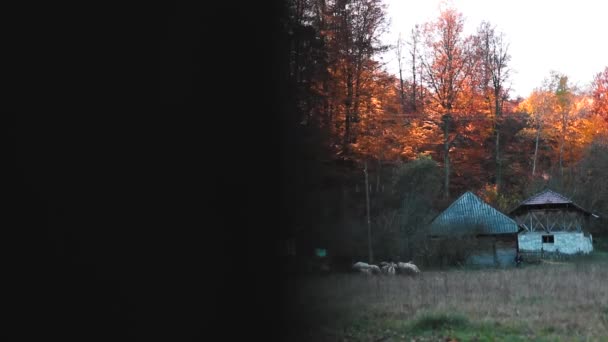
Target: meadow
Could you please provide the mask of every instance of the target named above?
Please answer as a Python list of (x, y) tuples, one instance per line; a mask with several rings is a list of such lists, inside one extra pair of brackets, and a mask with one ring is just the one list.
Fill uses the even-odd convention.
[(536, 265), (524, 265), (518, 268), (490, 269), (457, 269), (424, 271), (420, 277), (395, 276), (367, 276), (360, 274), (335, 274), (290, 278), (283, 298), (289, 335), (285, 340), (294, 341), (529, 341), (608, 341), (608, 252), (596, 251), (592, 255), (565, 262), (546, 261)]

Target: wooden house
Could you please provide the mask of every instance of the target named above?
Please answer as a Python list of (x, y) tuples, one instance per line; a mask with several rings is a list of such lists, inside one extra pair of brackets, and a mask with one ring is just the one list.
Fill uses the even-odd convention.
[(589, 253), (593, 251), (592, 236), (584, 231), (585, 222), (591, 217), (599, 217), (581, 207), (568, 198), (554, 191), (547, 189), (530, 197), (522, 202), (508, 214), (517, 222), (520, 229), (518, 236), (519, 251), (523, 254), (530, 252), (545, 252), (566, 254)]
[(449, 247), (452, 240), (456, 244), (463, 244), (463, 240), (469, 242), (464, 246), (468, 249), (465, 263), (483, 266), (505, 266), (514, 264), (517, 251), (517, 240), (518, 226), (514, 220), (490, 206), (471, 192), (465, 192), (446, 209), (433, 219), (430, 224), (429, 233), (432, 240), (442, 240), (446, 242), (445, 246)]

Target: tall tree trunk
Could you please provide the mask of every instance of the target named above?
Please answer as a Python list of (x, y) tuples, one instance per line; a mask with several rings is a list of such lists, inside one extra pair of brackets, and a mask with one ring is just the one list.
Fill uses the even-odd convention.
[(413, 58), (412, 75), (413, 80), (412, 84), (411, 105), (413, 112), (417, 112), (417, 101), (416, 97), (417, 87), (416, 73), (415, 66), (415, 55)]
[(497, 192), (500, 192), (502, 185), (502, 162), (500, 152), (500, 133), (497, 129), (496, 136), (496, 182)]
[(499, 98), (500, 89), (495, 89), (495, 112), (496, 122), (495, 126), (496, 144), (495, 156), (496, 168), (496, 178), (495, 185), (496, 183), (497, 192), (500, 192), (502, 184), (502, 163), (500, 153), (500, 132), (501, 124), (502, 108)]
[(540, 128), (541, 130), (540, 124), (537, 128), (537, 132), (535, 142), (535, 147), (533, 161), (533, 166), (532, 173), (533, 177), (535, 175), (536, 165), (538, 150), (539, 141), (540, 135)]
[(567, 127), (567, 120), (566, 113), (562, 113), (562, 127), (559, 156), (559, 162), (561, 182), (563, 182), (563, 159), (565, 140), (566, 133)]
[(411, 108), (413, 112), (418, 112), (417, 100), (417, 75), (416, 71), (417, 63), (417, 59), (416, 61), (419, 39), (419, 35), (418, 26), (416, 25), (412, 30), (411, 35), (412, 43), (412, 47), (410, 53), (412, 60), (412, 83), (411, 98), (410, 100), (411, 104)]
[(347, 203), (346, 203), (348, 196), (347, 190), (345, 185), (342, 181), (340, 185), (341, 187), (341, 204), (340, 210), (341, 214), (342, 222), (347, 223), (348, 218), (347, 211)]
[(565, 138), (563, 135), (560, 143), (559, 160), (560, 176), (562, 179), (563, 182), (563, 154)]
[(367, 218), (368, 246), (368, 255), (369, 263), (372, 264), (373, 262), (373, 253), (371, 235), (371, 225), (370, 214), (369, 191), (368, 174), (367, 165), (367, 161), (365, 161), (364, 172), (365, 176), (366, 194), (366, 204)]
[(450, 115), (446, 114), (444, 117), (444, 169), (445, 173), (444, 184), (444, 198), (449, 199), (449, 185), (450, 181), (449, 177), (450, 171), (449, 146), (449, 125)]
[(419, 76), (418, 79), (420, 80), (417, 93), (418, 93), (417, 105), (418, 104), (420, 105), (418, 106), (417, 106), (418, 112), (423, 112), (424, 108), (424, 104), (425, 90), (423, 83), (422, 85), (423, 75), (423, 71), (422, 66), (419, 66), (418, 71)]
[(381, 160), (382, 159), (378, 158), (378, 166), (376, 182), (376, 191), (377, 193), (380, 192), (380, 182), (381, 164)]
[(349, 67), (349, 69), (347, 72), (347, 96), (345, 100), (345, 125), (344, 140), (344, 144), (343, 148), (346, 155), (349, 150), (349, 145), (351, 141), (351, 124), (352, 114), (351, 110), (353, 98), (353, 89), (352, 76), (352, 72)]
[[(353, 114), (354, 122), (358, 122), (359, 118), (360, 97), (361, 83), (362, 63), (361, 56), (359, 56), (356, 62), (356, 71), (354, 75), (355, 80), (354, 91)], [(356, 136), (356, 132), (351, 126), (351, 134), (354, 138)]]
[(405, 112), (406, 111), (405, 100), (404, 83), (402, 73), (402, 47), (401, 36), (400, 34), (398, 39), (397, 46), (397, 55), (399, 72), (400, 90), (401, 107), (403, 112)]
[(322, 104), (323, 102), (322, 111), (323, 111), (322, 116), (325, 121), (324, 129), (328, 130), (327, 133), (331, 132), (330, 131), (331, 119), (330, 107), (328, 95), (329, 91), (329, 87), (327, 79), (324, 79), (322, 83), (323, 93)]
[(406, 113), (405, 98), (404, 85), (402, 73), (401, 65), (399, 62), (399, 70), (400, 88), (400, 92), (401, 104), (402, 112)]

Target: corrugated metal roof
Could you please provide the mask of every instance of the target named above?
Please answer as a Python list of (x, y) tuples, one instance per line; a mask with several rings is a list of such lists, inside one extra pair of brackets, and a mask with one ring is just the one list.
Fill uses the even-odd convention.
[(547, 189), (537, 194), (532, 196), (521, 203), (521, 205), (528, 205), (547, 204), (551, 203), (552, 204), (560, 204), (573, 203), (571, 200), (562, 195), (551, 190)]
[(452, 235), (473, 233), (478, 234), (503, 234), (518, 233), (518, 228), (517, 223), (507, 216), (492, 207), (471, 192), (466, 192), (430, 222), (430, 235)]
[(519, 212), (527, 207), (544, 207), (554, 205), (558, 205), (554, 207), (573, 207), (579, 210), (588, 215), (592, 214), (592, 213), (581, 207), (568, 198), (556, 192), (549, 189), (547, 189), (530, 197), (522, 202), (516, 207), (510, 211), (510, 214), (516, 214), (516, 212)]

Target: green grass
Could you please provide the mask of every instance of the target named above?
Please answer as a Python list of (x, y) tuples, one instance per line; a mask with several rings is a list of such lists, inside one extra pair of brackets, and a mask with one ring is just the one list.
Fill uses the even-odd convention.
[(414, 321), (411, 327), (411, 331), (423, 332), (429, 330), (456, 329), (461, 328), (459, 329), (465, 328), (470, 326), (470, 323), (467, 317), (459, 314), (449, 313), (438, 313), (434, 314), (430, 313), (426, 313)]
[(487, 321), (478, 322), (470, 321), (466, 316), (456, 313), (440, 313), (426, 313), (412, 322), (408, 332), (414, 337), (425, 337), (432, 340), (447, 339), (445, 340), (454, 339), (460, 341), (525, 341), (533, 338), (538, 339), (542, 337), (527, 333), (526, 327), (518, 327), (506, 325), (497, 322)]
[[(426, 312), (409, 321), (389, 319), (374, 319), (369, 316), (365, 319), (354, 320), (351, 325), (345, 329), (329, 333), (337, 340), (360, 341), (374, 341), (379, 340), (402, 341), (507, 341), (565, 341), (586, 340), (582, 337), (578, 338), (555, 326), (545, 326), (535, 331), (525, 324), (516, 325), (497, 322), (489, 320), (481, 321), (474, 321), (462, 314), (451, 312)], [(324, 339), (315, 336), (315, 341)]]

